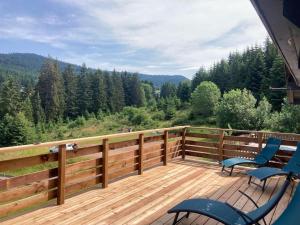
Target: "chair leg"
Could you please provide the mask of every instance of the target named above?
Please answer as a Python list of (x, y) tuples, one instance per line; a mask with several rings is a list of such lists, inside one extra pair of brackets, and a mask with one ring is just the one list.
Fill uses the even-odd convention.
[(221, 171), (222, 172), (223, 172), (225, 168), (224, 164)]
[(186, 218), (188, 218), (190, 214), (190, 213), (189, 211), (186, 215)]
[(252, 176), (250, 176), (248, 181), (248, 185), (250, 185), (252, 178)]
[(267, 179), (266, 178), (263, 182), (262, 191), (266, 190), (265, 189), (265, 187)]
[(176, 213), (173, 223), (173, 225), (176, 225), (178, 221), (177, 222), (179, 214), (179, 213), (180, 212)]
[(234, 168), (234, 166), (232, 166), (231, 169), (229, 176), (231, 176)]

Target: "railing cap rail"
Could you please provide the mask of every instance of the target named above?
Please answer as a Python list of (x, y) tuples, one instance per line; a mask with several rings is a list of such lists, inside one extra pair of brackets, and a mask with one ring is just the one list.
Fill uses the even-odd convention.
[(118, 133), (105, 135), (89, 137), (82, 138), (70, 139), (58, 141), (47, 142), (35, 144), (24, 145), (0, 148), (0, 153), (11, 152), (13, 151), (26, 150), (41, 147), (50, 147), (58, 145), (63, 145), (63, 144), (79, 142), (85, 141), (102, 140), (102, 139), (115, 138), (127, 136), (132, 135), (138, 135), (142, 133), (160, 132), (168, 130), (178, 130), (190, 127), (191, 126), (185, 125), (187, 126), (179, 126), (166, 128), (162, 128), (146, 130), (138, 131), (134, 132)]

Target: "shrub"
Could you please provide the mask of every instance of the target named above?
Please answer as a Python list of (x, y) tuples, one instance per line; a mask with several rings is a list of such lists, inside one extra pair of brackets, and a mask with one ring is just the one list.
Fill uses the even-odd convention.
[(223, 98), (217, 108), (216, 113), (216, 118), (218, 126), (223, 127), (228, 127), (229, 123), (234, 129), (254, 129), (256, 125), (255, 121), (256, 111), (255, 104), (256, 106), (256, 100), (249, 90), (245, 90), (247, 89), (242, 90), (236, 89), (237, 90), (232, 90), (224, 94)]
[(194, 115), (198, 115), (209, 116), (216, 114), (215, 113), (216, 108), (221, 95), (219, 88), (212, 82), (208, 81), (204, 81), (199, 85), (197, 87), (191, 96), (192, 112)]

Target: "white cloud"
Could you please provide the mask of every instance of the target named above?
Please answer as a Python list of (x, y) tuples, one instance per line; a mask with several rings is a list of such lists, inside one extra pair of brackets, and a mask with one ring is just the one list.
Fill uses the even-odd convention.
[(201, 65), (209, 65), (219, 59), (227, 56), (229, 52), (242, 49), (249, 45), (262, 42), (267, 34), (249, 0), (211, 0), (207, 1), (185, 0), (124, 0), (100, 1), (63, 0), (66, 2), (71, 2), (77, 4), (93, 22), (94, 26), (104, 27), (111, 32), (113, 38), (122, 43), (128, 45), (134, 49), (149, 49), (155, 51), (161, 55), (161, 57), (170, 60), (184, 68), (197, 68)]
[[(70, 5), (70, 9), (77, 8), (76, 12), (66, 12), (66, 18), (45, 14), (44, 18), (37, 18), (22, 16), (15, 18), (0, 18), (0, 36), (16, 37), (49, 44), (52, 46), (63, 50), (63, 58), (74, 63), (86, 62), (88, 65), (98, 67), (105, 66), (111, 68), (119, 68), (143, 72), (158, 73), (183, 73), (191, 76), (201, 65), (208, 66), (222, 58), (226, 57), (230, 51), (241, 50), (250, 45), (257, 43), (261, 43), (267, 34), (249, 0), (153, 0), (51, 0), (57, 3)], [(114, 44), (126, 47), (122, 49), (112, 49), (112, 54), (116, 55), (121, 59), (112, 61), (108, 57), (103, 63), (103, 56), (99, 46), (109, 46)], [(74, 50), (78, 43), (87, 46), (86, 53)], [(152, 52), (151, 56), (144, 56), (141, 60), (139, 54), (143, 51), (147, 53)], [(132, 61), (135, 56), (136, 62)], [(55, 30), (48, 29), (49, 27)]]

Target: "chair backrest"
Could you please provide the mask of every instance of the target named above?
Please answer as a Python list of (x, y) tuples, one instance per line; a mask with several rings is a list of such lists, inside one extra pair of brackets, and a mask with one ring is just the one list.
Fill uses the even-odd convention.
[(284, 171), (290, 172), (296, 175), (300, 175), (300, 142), (298, 142), (296, 151), (295, 151), (293, 155), (286, 165), (283, 168)]
[(266, 163), (274, 157), (276, 153), (279, 149), (281, 144), (281, 140), (277, 138), (271, 137), (269, 138), (268, 139), (266, 145), (261, 151), (255, 158), (255, 161), (260, 162), (258, 163), (264, 164)]
[(300, 185), (298, 185), (298, 186), (296, 189), (290, 202), (285, 210), (273, 224), (274, 225), (294, 225), (299, 224), (299, 220), (300, 204)]
[(277, 193), (272, 196), (272, 198), (263, 205), (260, 207), (248, 213), (247, 215), (252, 218), (255, 222), (257, 222), (266, 216), (278, 203), (284, 194), (290, 183), (290, 176), (288, 176), (285, 182), (282, 186), (277, 192)]

